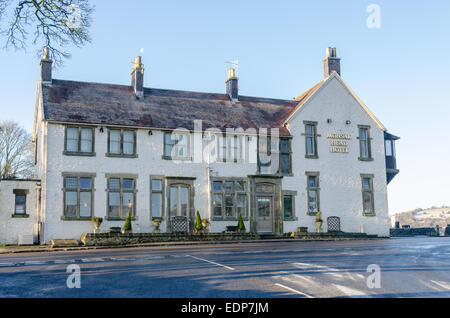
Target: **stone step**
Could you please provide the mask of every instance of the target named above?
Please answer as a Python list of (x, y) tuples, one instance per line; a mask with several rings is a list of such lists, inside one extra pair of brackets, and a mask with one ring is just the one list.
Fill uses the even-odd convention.
[(74, 247), (79, 246), (79, 242), (77, 240), (73, 239), (54, 239), (50, 241), (51, 245), (51, 248), (64, 247)]

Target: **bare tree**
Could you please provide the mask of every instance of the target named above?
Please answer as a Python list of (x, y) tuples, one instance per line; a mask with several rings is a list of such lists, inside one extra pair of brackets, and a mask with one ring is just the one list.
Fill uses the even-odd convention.
[(17, 178), (19, 177), (24, 178), (29, 178), (33, 176), (34, 169), (33, 156), (33, 145), (31, 135), (21, 128), (18, 123), (9, 121), (0, 122), (0, 179)]
[(0, 0), (0, 32), (6, 39), (5, 48), (12, 47), (19, 49), (26, 49), (27, 45), (28, 36), (30, 32), (34, 33), (33, 44), (37, 46), (37, 51), (41, 54), (43, 46), (49, 47), (50, 55), (57, 65), (61, 65), (64, 59), (70, 58), (70, 54), (63, 48), (71, 44), (80, 47), (91, 41), (89, 30), (94, 7), (89, 4), (89, 0)]

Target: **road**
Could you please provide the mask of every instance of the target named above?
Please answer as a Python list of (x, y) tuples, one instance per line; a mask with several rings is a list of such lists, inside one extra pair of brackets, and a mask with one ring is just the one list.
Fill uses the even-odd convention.
[[(235, 298), (250, 298), (295, 297), (305, 298), (328, 297), (450, 297), (450, 238), (406, 238), (385, 240), (321, 242), (274, 242), (210, 245), (93, 250), (65, 252), (16, 254), (0, 254), (0, 297), (169, 297), (192, 298), (202, 297)], [(67, 288), (67, 279), (73, 272), (67, 273), (67, 267), (73, 263), (80, 267), (80, 288)], [(367, 271), (369, 265), (381, 272)], [(71, 275), (70, 282), (78, 282)]]

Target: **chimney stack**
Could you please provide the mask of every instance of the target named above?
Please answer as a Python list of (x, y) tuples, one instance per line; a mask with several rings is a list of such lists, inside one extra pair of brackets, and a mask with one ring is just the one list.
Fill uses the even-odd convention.
[(49, 56), (49, 50), (47, 46), (45, 46), (43, 52), (43, 57), (40, 64), (41, 68), (40, 72), (41, 82), (44, 84), (51, 84), (52, 82), (52, 61)]
[(133, 70), (131, 74), (132, 80), (132, 86), (137, 99), (140, 99), (144, 97), (144, 86), (143, 88), (144, 82), (143, 78), (144, 76), (144, 68), (141, 60), (141, 56), (137, 56), (134, 60), (133, 66)]
[(329, 77), (334, 71), (341, 75), (340, 61), (341, 59), (337, 57), (336, 52), (336, 48), (327, 47), (326, 52), (326, 58), (323, 60), (324, 64), (324, 75), (325, 79)]
[(228, 71), (228, 78), (226, 82), (226, 90), (232, 101), (238, 101), (238, 79), (235, 74), (235, 69), (233, 68), (229, 68)]

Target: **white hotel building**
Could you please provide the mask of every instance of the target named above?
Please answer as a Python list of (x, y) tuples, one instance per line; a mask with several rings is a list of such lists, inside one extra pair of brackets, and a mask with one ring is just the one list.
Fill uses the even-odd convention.
[[(323, 231), (334, 230), (389, 236), (387, 185), (397, 173), (394, 144), (396, 139), (340, 77), (340, 61), (334, 48), (328, 48), (324, 64), (325, 78), (295, 99), (285, 100), (243, 96), (239, 95), (238, 80), (233, 69), (229, 70), (225, 94), (145, 88), (143, 81), (144, 68), (139, 57), (135, 59), (130, 86), (59, 80), (52, 78), (52, 62), (46, 55), (42, 60), (35, 112), (33, 139), (36, 146), (36, 181), (0, 181), (0, 243), (14, 244), (26, 237), (36, 243), (47, 244), (52, 239), (80, 239), (81, 234), (93, 232), (92, 216), (103, 217), (101, 231), (108, 231), (110, 227), (122, 227), (131, 201), (134, 232), (151, 233), (154, 229), (152, 219), (161, 218), (161, 232), (171, 232), (173, 217), (184, 217), (191, 231), (196, 211), (211, 222), (209, 232), (221, 232), (231, 225), (237, 225), (238, 215), (242, 214), (247, 231), (280, 235), (306, 226), (310, 232), (316, 232), (315, 215), (320, 210), (324, 223)], [(340, 222), (338, 229), (328, 220)]]

